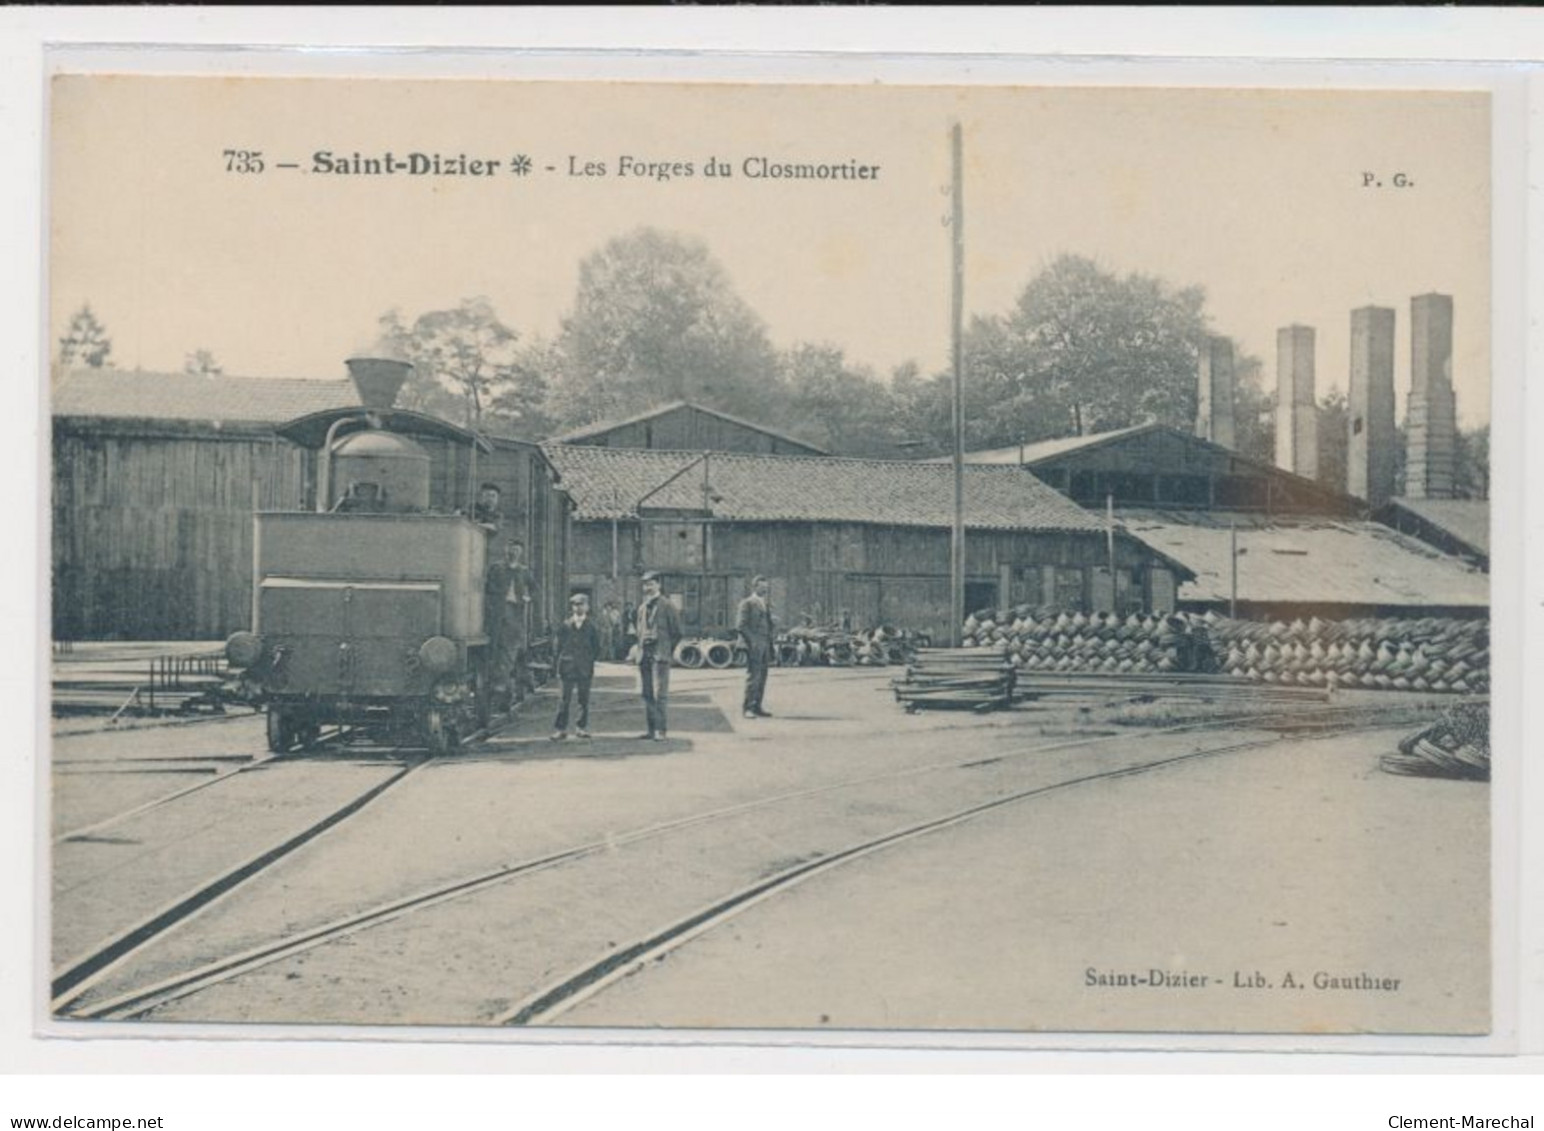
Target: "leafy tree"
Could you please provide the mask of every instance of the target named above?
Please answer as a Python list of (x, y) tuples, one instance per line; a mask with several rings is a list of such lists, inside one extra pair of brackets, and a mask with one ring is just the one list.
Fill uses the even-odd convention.
[(556, 345), (563, 358), (563, 381), (554, 391), (554, 410), (564, 424), (575, 425), (638, 411), (672, 400), (692, 400), (750, 418), (764, 418), (780, 401), (777, 356), (760, 318), (736, 295), (727, 274), (700, 240), (644, 227), (614, 239), (581, 261), (579, 285), (573, 308), (564, 319)]
[(952, 385), (948, 376), (924, 377), (915, 361), (908, 361), (892, 369), (890, 390), (895, 409), (898, 435), (897, 444), (900, 457), (923, 459), (946, 454), (952, 451), (951, 415)]
[(1406, 495), (1407, 483), (1409, 433), (1407, 423), (1401, 419), (1396, 427), (1394, 465), (1394, 497), (1400, 497)]
[(1346, 492), (1348, 484), (1349, 438), (1349, 413), (1347, 395), (1342, 391), (1334, 391), (1324, 395), (1320, 401), (1317, 414), (1317, 481), (1340, 492)]
[[(1028, 283), (1011, 311), (1003, 316), (976, 316), (963, 336), (966, 446), (989, 447), (1108, 430), (1152, 420), (1187, 429), (1193, 428), (1196, 399), (1196, 343), (1206, 331), (1203, 290), (1198, 287), (1179, 288), (1140, 273), (1119, 278), (1085, 257), (1066, 255), (1055, 260)], [(927, 407), (929, 436), (948, 447), (950, 432), (948, 375), (938, 375), (913, 404)]]
[(1274, 396), (1263, 388), (1263, 364), (1258, 357), (1242, 353), (1238, 343), (1234, 342), (1235, 366), (1234, 412), (1235, 420), (1235, 449), (1240, 455), (1267, 464), (1274, 463)]
[(554, 429), (555, 422), (550, 412), (551, 381), (562, 372), (563, 360), (554, 343), (538, 338), (523, 344), (516, 350), (509, 379), (496, 387), (488, 409), (490, 428), (496, 429), (499, 424), (506, 424), (514, 431), (531, 438), (548, 436)]
[(1462, 498), (1489, 499), (1489, 449), (1490, 427), (1488, 423), (1467, 432), (1460, 430), (1456, 434), (1455, 471), (1455, 494)]
[(93, 368), (107, 367), (112, 347), (104, 326), (95, 316), (88, 303), (73, 315), (68, 325), (65, 336), (60, 339), (60, 366), (66, 370), (81, 365)]
[(996, 327), (987, 319), (975, 332), (978, 342), (985, 332), (997, 361), (996, 376), (1008, 383), (1021, 426), (1033, 399), (1043, 417), (1061, 419), (1086, 434), (1156, 420), (1187, 428), (1193, 425), (1196, 390), (1196, 343), (1205, 331), (1204, 292), (1198, 287), (1176, 289), (1156, 278), (1134, 274), (1121, 278), (1100, 269), (1092, 260), (1076, 256), (1061, 256), (1027, 285), (1010, 314)]
[(397, 400), (403, 406), (438, 415), (479, 430), (502, 424), (533, 432), (544, 428), (545, 379), (519, 347), (519, 335), (499, 318), (488, 298), (465, 298), (454, 308), (423, 313), (410, 323), (395, 309), (380, 318), (381, 339), (387, 349), (414, 363), (415, 373)]
[[(1469, 431), (1457, 430), (1455, 438), (1454, 494), (1458, 498), (1488, 499), (1490, 483), (1489, 460), (1489, 443), (1490, 425), (1486, 424)], [(1407, 493), (1408, 427), (1404, 420), (1397, 425), (1395, 451), (1395, 496), (1403, 496)]]
[(892, 459), (907, 454), (900, 442), (906, 439), (894, 390), (877, 380), (868, 369), (850, 365), (839, 346), (802, 344), (782, 355), (782, 371), (789, 401), (787, 430), (827, 448), (836, 455)]
[(183, 370), (185, 374), (208, 377), (219, 376), (223, 374), (223, 368), (216, 360), (212, 352), (206, 349), (200, 349), (186, 356)]

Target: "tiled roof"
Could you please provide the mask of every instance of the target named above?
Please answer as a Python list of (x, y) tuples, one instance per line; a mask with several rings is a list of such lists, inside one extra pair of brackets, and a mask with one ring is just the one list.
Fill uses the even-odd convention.
[(569, 443), (598, 436), (628, 425), (654, 419), (676, 410), (687, 408), (710, 415), (750, 430), (762, 433), (815, 452), (826, 454), (826, 450), (814, 444), (761, 424), (748, 421), (694, 402), (674, 401), (647, 410), (629, 417), (592, 423), (551, 438), (551, 443)]
[[(953, 510), (952, 468), (932, 463), (725, 453), (708, 456), (706, 471), (712, 513), (717, 518), (746, 521), (831, 521), (919, 527), (950, 527)], [(703, 503), (704, 470), (700, 453), (599, 448), (551, 443), (545, 447), (575, 503), (575, 517), (581, 521), (636, 517), (640, 500), (647, 510), (700, 510)], [(964, 496), (966, 526), (979, 529), (1103, 532), (1103, 521), (1018, 469), (967, 467)]]
[(1340, 603), (1362, 605), (1488, 607), (1489, 577), (1459, 559), (1436, 551), (1418, 541), (1371, 521), (1308, 519), (1297, 520), (1217, 513), (1121, 510), (1116, 515), (1131, 534), (1196, 571), (1197, 579), (1180, 587), (1180, 600), (1227, 602), (1230, 596), (1230, 522), (1238, 523), (1238, 600), (1274, 603)]
[(194, 421), (277, 423), (326, 409), (357, 405), (361, 402), (351, 381), (228, 377), (104, 369), (78, 369), (59, 376), (52, 389), (52, 415)]
[(1489, 555), (1490, 507), (1486, 500), (1424, 499), (1401, 497), (1390, 500), (1391, 505), (1407, 511), (1482, 555)]

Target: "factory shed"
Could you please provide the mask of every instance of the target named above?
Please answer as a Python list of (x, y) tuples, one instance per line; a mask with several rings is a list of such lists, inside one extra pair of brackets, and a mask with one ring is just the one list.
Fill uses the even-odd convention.
[[(1181, 587), (1178, 601), (1185, 610), (1227, 613), (1235, 597), (1238, 615), (1249, 619), (1317, 616), (1330, 619), (1366, 616), (1486, 616), (1489, 603), (1488, 577), (1475, 566), (1373, 521), (1300, 516), (1290, 518), (1124, 509), (1116, 517), (1129, 532), (1194, 569), (1195, 578)], [(1235, 545), (1238, 551), (1236, 576), (1229, 562)]]
[[(360, 396), (350, 380), (276, 379), (92, 369), (62, 373), (53, 381), (52, 394), (52, 631), (55, 640), (217, 640), (250, 625), (253, 511), (306, 509), (315, 503), (315, 454), (279, 435), (281, 424), (331, 410), (361, 408)], [(538, 580), (538, 625), (561, 615), (563, 560), (567, 539), (567, 501), (555, 484), (556, 474), (536, 443), (491, 436), (493, 452), (472, 465), (463, 445), (427, 440), (432, 470), (431, 505), (447, 511), (469, 503), (478, 482), (496, 481), (504, 491), (507, 530), (525, 539)]]
[(971, 464), (1020, 466), (1082, 506), (1103, 507), (1112, 495), (1115, 505), (1260, 511), (1273, 514), (1309, 513), (1359, 516), (1365, 513), (1364, 503), (1313, 480), (1243, 456), (1227, 447), (1164, 424), (1152, 423), (1111, 431), (967, 453), (964, 459)]
[[(1018, 467), (1100, 515), (1112, 499), (1117, 520), (1133, 534), (1194, 570), (1196, 580), (1180, 585), (1178, 600), (1182, 609), (1228, 611), (1231, 605), (1242, 617), (1344, 617), (1366, 615), (1483, 615), (1489, 603), (1488, 580), (1471, 555), (1458, 556), (1446, 545), (1426, 542), (1371, 520), (1363, 501), (1288, 471), (1244, 457), (1224, 446), (1165, 425), (1149, 424), (1115, 431), (967, 454), (971, 464)], [(1229, 558), (1235, 529), (1239, 554), (1236, 593)], [(1435, 515), (1448, 502), (1425, 502)]]
[(829, 454), (825, 449), (778, 431), (692, 402), (675, 401), (624, 419), (591, 424), (551, 438), (552, 443), (608, 448), (678, 451), (711, 451), (782, 455), (824, 456)]
[[(949, 550), (953, 505), (953, 472), (948, 466), (918, 462), (607, 449), (552, 443), (546, 448), (575, 504), (569, 578), (597, 600), (636, 601), (641, 570), (662, 570), (667, 591), (680, 597), (688, 631), (710, 633), (729, 628), (735, 605), (756, 573), (768, 576), (783, 623), (836, 620), (845, 611), (858, 628), (885, 624), (946, 635), (950, 627)], [(1072, 610), (1173, 608), (1175, 587), (1190, 571), (1013, 468), (971, 467), (965, 477), (966, 603), (971, 609), (1026, 604)]]
[(1488, 572), (1489, 559), (1490, 507), (1487, 500), (1394, 498), (1376, 512), (1376, 516), (1380, 522), (1446, 553), (1472, 561), (1481, 569)]

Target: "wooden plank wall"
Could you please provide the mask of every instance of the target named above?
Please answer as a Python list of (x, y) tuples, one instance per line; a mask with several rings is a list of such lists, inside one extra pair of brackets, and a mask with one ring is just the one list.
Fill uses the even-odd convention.
[[(863, 628), (883, 623), (946, 635), (950, 616), (948, 531), (855, 524), (789, 523), (713, 524), (707, 575), (724, 579), (732, 604), (747, 592), (750, 578), (759, 573), (771, 577), (781, 624), (791, 627), (806, 613), (816, 621), (834, 621), (845, 608)], [(1108, 547), (1103, 533), (971, 532), (966, 535), (967, 581), (989, 583), (998, 594), (1005, 571), (1011, 586), (1004, 603), (1062, 604), (1071, 609), (1087, 605), (1092, 571), (1108, 567)], [(598, 600), (638, 601), (638, 576), (646, 567), (677, 575), (702, 575), (700, 523), (640, 523), (620, 523), (618, 579), (611, 581), (611, 522), (575, 522), (572, 583), (590, 589)], [(1116, 546), (1116, 565), (1140, 594), (1155, 560), (1136, 543), (1121, 539)]]
[(86, 640), (120, 639), (219, 640), (249, 622), (253, 501), (262, 507), (292, 506), (302, 493), (301, 450), (274, 436), (103, 436), (54, 429), (52, 622), (55, 639)]
[[(300, 510), (314, 499), (315, 455), (261, 429), (144, 428), (137, 434), (117, 420), (107, 427), (56, 422), (54, 433), (52, 520), (52, 627), (55, 640), (221, 640), (250, 622), (252, 510)], [(521, 533), (538, 587), (535, 626), (542, 631), (561, 617), (566, 599), (567, 498), (555, 487), (548, 463), (530, 445), (500, 444), (493, 455), (481, 454), (474, 472), (465, 446), (431, 440), (424, 445), (432, 460), (431, 505), (445, 512), (463, 506), (473, 480), (500, 482)]]

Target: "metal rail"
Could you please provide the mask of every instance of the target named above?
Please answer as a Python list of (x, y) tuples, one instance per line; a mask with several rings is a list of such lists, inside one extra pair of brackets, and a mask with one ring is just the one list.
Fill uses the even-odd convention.
[[(646, 826), (556, 852), (472, 874), (319, 926), (289, 939), (276, 940), (157, 982), (60, 1015), (72, 1019), (137, 1018), (160, 1006), (276, 962), (375, 926), (556, 867), (698, 826), (726, 820), (755, 811), (880, 782), (889, 782), (980, 765), (980, 758), (957, 759), (847, 779), (780, 794)], [(1071, 749), (1167, 735), (1235, 728), (1246, 722), (1262, 724), (1284, 716), (1279, 712), (1249, 720), (1231, 718), (1218, 722), (1191, 722), (1119, 735), (1104, 734), (1037, 746), (996, 756), (991, 761), (1033, 757)], [(1336, 732), (1389, 726), (1382, 717), (1363, 727), (1335, 726), (1345, 709), (1336, 708), (1333, 717), (1321, 720)], [(1287, 740), (1282, 736), (1264, 741), (1187, 754), (1183, 758)], [(510, 1024), (522, 1005), (499, 1020)], [(1295, 710), (1290, 717), (1301, 725), (1305, 712)], [(1035, 791), (1042, 792), (1076, 783), (1061, 783)], [(1150, 767), (1135, 767), (1115, 773), (1134, 773)]]
[[(625, 978), (644, 969), (669, 952), (710, 931), (755, 906), (814, 877), (895, 846), (971, 820), (1004, 807), (1077, 786), (1141, 774), (1200, 758), (1275, 745), (1291, 740), (1303, 740), (1301, 735), (1278, 735), (1272, 738), (1235, 743), (1029, 789), (967, 807), (854, 845), (812, 861), (800, 863), (713, 902), (592, 963), (572, 971), (562, 979), (530, 995), (494, 1020), (495, 1025), (526, 1026), (546, 1023)], [(1348, 726), (1325, 730), (1318, 738), (1372, 728)]]

